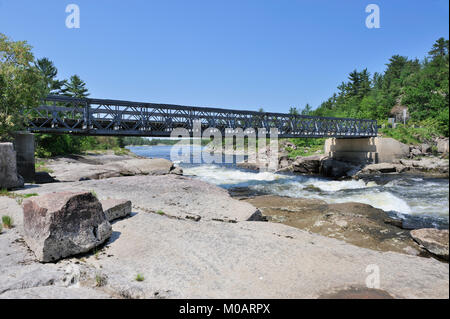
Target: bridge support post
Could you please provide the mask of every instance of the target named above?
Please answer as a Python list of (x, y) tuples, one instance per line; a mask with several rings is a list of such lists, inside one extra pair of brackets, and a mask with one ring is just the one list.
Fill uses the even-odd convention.
[(17, 164), (17, 168), (18, 174), (22, 176), (26, 182), (34, 182), (35, 178), (35, 139), (34, 134), (26, 132), (16, 132), (14, 135), (14, 147), (16, 152)]
[(382, 163), (383, 162), (390, 163), (398, 159), (407, 157), (409, 153), (409, 146), (401, 143), (391, 138), (372, 137), (368, 138), (356, 138), (352, 139), (338, 138), (330, 138), (325, 141), (325, 146), (324, 150), (327, 155), (333, 159), (362, 164)]

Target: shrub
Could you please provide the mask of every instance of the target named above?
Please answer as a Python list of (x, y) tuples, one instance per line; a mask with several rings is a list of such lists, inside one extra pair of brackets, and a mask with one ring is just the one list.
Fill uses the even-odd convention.
[(137, 274), (135, 280), (139, 282), (145, 281), (144, 280), (144, 276), (141, 274)]
[(13, 226), (13, 221), (12, 217), (8, 216), (9, 215), (4, 215), (2, 218), (2, 223), (5, 228), (12, 228)]
[(100, 273), (97, 273), (95, 277), (96, 285), (96, 287), (101, 287), (106, 285), (107, 283), (107, 277), (104, 275)]

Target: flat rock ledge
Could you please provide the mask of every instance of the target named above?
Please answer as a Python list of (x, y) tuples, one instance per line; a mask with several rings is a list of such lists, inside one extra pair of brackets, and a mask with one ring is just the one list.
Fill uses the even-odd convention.
[(83, 156), (60, 157), (48, 160), (45, 165), (48, 170), (51, 177), (57, 181), (64, 182), (103, 179), (114, 177), (142, 175), (158, 175), (173, 174), (182, 175), (182, 169), (177, 167), (169, 160), (157, 158), (138, 158), (135, 156), (126, 155), (122, 156), (110, 155), (87, 155)]
[(214, 185), (195, 179), (178, 175), (171, 174), (167, 175), (130, 176), (97, 180), (91, 180), (75, 182), (42, 184), (17, 192), (22, 194), (31, 193), (45, 194), (62, 191), (94, 191), (100, 200), (111, 198), (123, 198), (131, 201), (134, 208), (169, 216), (177, 218), (199, 220), (212, 220), (228, 222), (235, 222), (249, 220), (258, 220), (262, 218), (261, 213), (253, 206), (247, 203), (233, 199), (226, 190)]
[(393, 163), (380, 163), (367, 165), (354, 175), (357, 177), (366, 175), (396, 173), (407, 173), (421, 175), (440, 177), (449, 177), (449, 160), (435, 157), (425, 157), (427, 158), (413, 159), (402, 159), (398, 160)]
[(23, 204), (23, 231), (25, 241), (40, 262), (53, 262), (65, 257), (86, 252), (103, 243), (111, 236), (112, 232), (111, 225), (106, 219), (99, 201), (89, 192), (57, 192), (36, 197), (26, 200)]
[(449, 261), (449, 230), (441, 230), (430, 228), (411, 230), (411, 237), (431, 253), (445, 260)]
[(350, 203), (329, 204), (324, 201), (316, 199), (293, 198), (270, 195), (266, 195), (245, 199), (245, 201), (257, 207), (268, 220), (275, 223), (280, 223), (332, 238), (338, 239), (360, 247), (381, 251), (390, 251), (413, 255), (429, 255), (409, 236), (409, 231), (401, 228), (401, 221), (390, 218), (386, 212), (366, 204), (358, 203)]
[[(380, 289), (395, 298), (449, 298), (449, 265), (434, 259), (389, 252), (382, 252), (359, 247), (337, 239), (324, 237), (307, 231), (276, 223), (244, 221), (222, 222), (211, 217), (248, 209), (243, 217), (257, 209), (252, 205), (232, 199), (208, 184), (209, 193), (203, 188), (193, 189), (194, 184), (184, 177), (167, 175), (165, 183), (160, 176), (139, 176), (80, 182), (39, 185), (21, 192), (50, 192), (52, 187), (86, 187), (95, 190), (99, 197), (124, 198), (123, 192), (135, 198), (141, 197), (140, 208), (134, 207), (131, 217), (117, 220), (112, 226), (112, 235), (97, 251), (51, 263), (40, 264), (22, 239), (20, 220), (14, 228), (4, 230), (0, 237), (0, 298), (19, 298), (25, 296), (34, 298), (237, 298), (317, 298), (351, 290), (353, 286), (366, 293), (367, 268), (378, 266), (380, 273)], [(163, 204), (160, 200), (148, 200), (158, 188), (163, 189), (172, 200), (173, 212), (184, 209), (184, 197), (197, 204), (188, 205), (187, 210), (199, 208), (211, 211), (198, 220), (184, 218), (185, 211), (178, 213), (179, 219), (172, 215), (155, 213), (155, 204)], [(0, 206), (15, 210), (19, 204), (7, 200), (5, 206), (0, 196)], [(198, 206), (197, 202), (204, 196), (213, 197), (205, 206)], [(142, 277), (144, 281), (135, 281), (138, 274)], [(176, 198), (170, 192), (178, 193)]]

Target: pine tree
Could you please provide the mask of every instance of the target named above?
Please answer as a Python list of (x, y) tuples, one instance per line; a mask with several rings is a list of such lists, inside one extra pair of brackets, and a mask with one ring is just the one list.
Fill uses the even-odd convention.
[(61, 93), (62, 88), (65, 83), (64, 79), (61, 81), (56, 79), (57, 74), (58, 72), (52, 61), (45, 57), (43, 59), (38, 59), (35, 63), (36, 68), (41, 72), (44, 78), (47, 88), (48, 94), (57, 94)]
[(295, 115), (299, 115), (299, 112), (296, 107), (291, 107), (289, 110), (289, 114)]
[(307, 103), (305, 107), (301, 112), (302, 115), (311, 115), (312, 109), (312, 107)]
[(77, 75), (73, 75), (68, 82), (66, 82), (62, 90), (62, 93), (67, 96), (78, 98), (85, 98), (89, 96), (88, 90), (86, 87), (86, 83), (80, 79), (81, 78)]

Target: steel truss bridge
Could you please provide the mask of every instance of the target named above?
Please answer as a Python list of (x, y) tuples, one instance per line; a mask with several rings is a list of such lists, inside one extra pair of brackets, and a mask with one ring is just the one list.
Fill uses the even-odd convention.
[(324, 137), (350, 138), (373, 137), (377, 135), (377, 120), (323, 117), (264, 112), (234, 110), (218, 108), (184, 106), (178, 105), (86, 98), (81, 99), (63, 96), (52, 95), (45, 98), (39, 107), (26, 109), (25, 112), (28, 118), (28, 131), (42, 133), (112, 136), (138, 136), (169, 137), (174, 129), (180, 128), (186, 129), (190, 136), (195, 136), (195, 123), (200, 123), (202, 131), (208, 128), (214, 128), (221, 132), (223, 137), (228, 132), (240, 129), (248, 131), (264, 128), (269, 133), (271, 129), (277, 129), (279, 137), (289, 138), (294, 137), (319, 138)]

